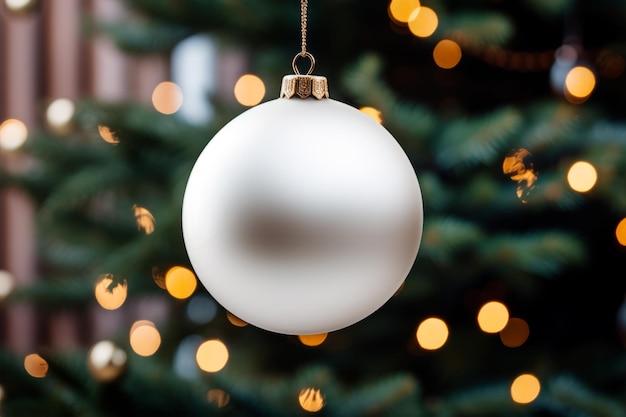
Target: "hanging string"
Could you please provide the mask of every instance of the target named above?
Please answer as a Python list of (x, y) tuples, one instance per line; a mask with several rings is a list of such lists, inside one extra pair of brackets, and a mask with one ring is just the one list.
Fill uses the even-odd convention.
[(308, 4), (308, 0), (301, 0), (301, 51), (300, 55), (304, 57), (307, 53), (306, 48), (307, 21)]
[(307, 20), (308, 4), (308, 0), (301, 0), (301, 52), (295, 55), (292, 66), (296, 74), (300, 74), (300, 73), (297, 67), (297, 62), (298, 58), (308, 58), (310, 62), (310, 67), (307, 72), (307, 76), (311, 74), (315, 66), (315, 60), (312, 54), (311, 54), (306, 50), (307, 46), (307, 42), (306, 38), (307, 32)]

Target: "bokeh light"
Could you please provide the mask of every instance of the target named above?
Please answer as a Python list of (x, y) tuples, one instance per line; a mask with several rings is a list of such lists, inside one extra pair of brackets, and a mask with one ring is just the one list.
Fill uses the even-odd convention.
[(418, 326), (416, 333), (416, 337), (419, 344), (423, 349), (430, 350), (436, 350), (442, 347), (448, 339), (449, 333), (448, 327), (442, 319), (434, 317), (430, 317), (422, 321)]
[(396, 23), (403, 24), (407, 24), (413, 12), (420, 7), (420, 0), (391, 0), (389, 4), (388, 9), (389, 17)]
[(422, 6), (413, 11), (409, 19), (408, 24), (409, 29), (413, 35), (422, 38), (429, 37), (434, 33), (438, 26), (438, 17), (435, 11), (428, 7)]
[(503, 170), (504, 174), (509, 175), (511, 180), (516, 181), (518, 185), (516, 191), (516, 195), (523, 203), (527, 203), (527, 198), (535, 188), (538, 175), (534, 169), (534, 164), (531, 159), (531, 154), (526, 148), (519, 148), (511, 151), (505, 158), (503, 162)]
[(450, 69), (455, 67), (460, 62), (462, 55), (461, 47), (454, 40), (444, 39), (437, 43), (433, 51), (433, 57), (437, 66), (444, 69)]
[(28, 135), (28, 130), (25, 124), (21, 121), (17, 119), (6, 119), (0, 126), (0, 148), (7, 150), (15, 150), (22, 146), (27, 139)]
[(521, 404), (526, 404), (535, 400), (540, 392), (540, 382), (537, 377), (531, 374), (523, 374), (514, 379), (510, 389), (511, 396), (514, 402)]
[(29, 10), (35, 6), (38, 0), (4, 0), (6, 6), (9, 11), (18, 13), (25, 12)]
[(592, 70), (584, 66), (574, 66), (568, 73), (565, 79), (565, 89), (566, 93), (572, 96), (576, 99), (584, 99), (590, 96), (596, 85), (596, 79)]
[(98, 131), (101, 138), (105, 141), (112, 144), (118, 144), (119, 140), (111, 130), (109, 127), (103, 125), (99, 125), (98, 127)]
[(103, 340), (93, 345), (89, 350), (87, 354), (87, 362), (88, 370), (95, 379), (102, 382), (107, 382), (112, 381), (119, 377), (126, 369), (127, 359), (127, 355), (125, 351), (112, 342), (107, 340)]
[(187, 304), (186, 311), (187, 316), (190, 321), (197, 324), (205, 324), (214, 319), (217, 313), (217, 305), (213, 298), (205, 295), (196, 295), (191, 298)]
[(298, 337), (301, 343), (307, 346), (318, 346), (320, 345), (327, 339), (328, 333), (322, 333), (322, 334), (300, 335)]
[(196, 354), (196, 361), (200, 369), (206, 372), (210, 372), (212, 373), (217, 372), (223, 369), (227, 363), (229, 358), (229, 352), (225, 344), (221, 340), (215, 339), (204, 341), (198, 348)]
[(31, 376), (37, 378), (43, 378), (47, 375), (49, 367), (48, 362), (38, 354), (33, 353), (25, 356), (24, 361), (24, 367), (27, 373)]
[(178, 299), (185, 299), (191, 296), (197, 287), (197, 279), (194, 273), (186, 267), (176, 266), (168, 270), (165, 277), (165, 283), (166, 289), (171, 296)]
[(104, 274), (97, 280), (94, 290), (94, 295), (99, 305), (103, 308), (109, 310), (115, 310), (121, 307), (124, 303), (127, 297), (128, 288), (126, 279), (114, 277), (112, 274)]
[(523, 345), (529, 337), (529, 327), (526, 321), (520, 318), (510, 318), (508, 322), (504, 328), (499, 334), (502, 342), (505, 346), (514, 348)]
[(509, 319), (509, 313), (507, 307), (499, 301), (491, 301), (484, 304), (480, 309), (477, 316), (478, 323), (481, 330), (487, 333), (497, 333), (504, 329)]
[(60, 134), (67, 133), (71, 127), (71, 123), (74, 117), (75, 111), (75, 105), (72, 100), (65, 98), (59, 98), (52, 101), (48, 106), (45, 113), (46, 121), (51, 130)]
[(227, 312), (226, 315), (229, 322), (233, 325), (237, 327), (244, 327), (248, 325), (248, 323), (229, 312)]
[[(616, 227), (615, 232), (616, 237), (619, 244), (623, 246), (626, 246), (626, 218), (622, 218)], [(2, 298), (1, 294), (0, 298)]]
[(153, 233), (155, 229), (155, 218), (149, 210), (143, 207), (137, 205), (133, 205), (132, 209), (135, 217), (138, 230), (143, 231), (148, 235)]
[(243, 74), (237, 81), (234, 87), (234, 94), (237, 102), (245, 106), (254, 106), (260, 103), (264, 98), (266, 91), (264, 82), (257, 76), (252, 74)]
[(584, 161), (578, 161), (571, 165), (567, 173), (567, 181), (571, 189), (578, 192), (583, 193), (592, 189), (595, 185), (597, 181), (597, 172), (594, 166), (588, 162)]
[(212, 389), (207, 392), (207, 399), (209, 403), (215, 404), (218, 408), (222, 408), (229, 404), (230, 400), (230, 396), (227, 392), (220, 389)]
[(310, 387), (300, 390), (298, 397), (299, 403), (303, 410), (310, 412), (317, 412), (321, 410), (325, 405), (324, 396), (321, 394), (320, 389)]
[(373, 107), (367, 106), (360, 108), (360, 110), (374, 120), (379, 123), (382, 123), (381, 111)]
[(161, 342), (161, 335), (153, 322), (146, 320), (138, 320), (132, 326), (130, 332), (130, 343), (131, 347), (136, 354), (144, 357), (153, 355), (159, 349)]
[(9, 272), (4, 270), (0, 270), (0, 301), (7, 297), (12, 291), (14, 287), (15, 283), (15, 279), (13, 275)]
[(165, 81), (158, 84), (153, 91), (152, 98), (152, 103), (155, 109), (159, 112), (167, 115), (176, 113), (182, 105), (183, 101), (183, 94), (181, 88), (176, 83), (169, 81)]

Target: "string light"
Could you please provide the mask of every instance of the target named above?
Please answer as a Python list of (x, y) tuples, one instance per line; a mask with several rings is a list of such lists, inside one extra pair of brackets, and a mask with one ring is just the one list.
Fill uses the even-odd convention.
[(453, 68), (460, 62), (462, 55), (461, 47), (455, 41), (448, 39), (443, 39), (437, 43), (433, 51), (433, 57), (435, 62), (440, 68), (449, 69)]
[(303, 410), (310, 412), (318, 412), (323, 408), (325, 404), (324, 397), (321, 393), (319, 389), (310, 387), (301, 390), (298, 397), (299, 403)]
[(301, 343), (307, 346), (318, 346), (322, 344), (326, 339), (328, 335), (328, 333), (323, 333), (321, 334), (303, 335), (299, 335), (298, 337)]
[(182, 105), (183, 101), (183, 94), (181, 89), (176, 83), (169, 81), (165, 81), (158, 84), (153, 91), (152, 98), (152, 102), (155, 109), (160, 113), (168, 115), (176, 113)]
[(419, 344), (423, 349), (430, 350), (436, 350), (442, 347), (448, 339), (449, 332), (446, 324), (442, 319), (434, 317), (426, 319), (419, 324), (416, 333), (416, 337)]
[(26, 356), (24, 360), (24, 367), (27, 373), (31, 376), (35, 378), (43, 378), (47, 375), (49, 367), (48, 362), (38, 354), (33, 353)]
[(392, 0), (389, 4), (388, 9), (389, 17), (395, 22), (399, 24), (406, 24), (415, 10), (419, 9), (421, 5), (419, 0)]
[(229, 360), (229, 352), (225, 344), (221, 340), (215, 339), (204, 341), (198, 348), (196, 354), (196, 360), (199, 368), (206, 372), (210, 372), (212, 373), (217, 372), (223, 369)]
[(526, 404), (535, 400), (539, 395), (541, 387), (540, 382), (537, 377), (531, 374), (523, 374), (514, 379), (510, 389), (510, 393), (514, 402), (521, 404)]
[(413, 11), (408, 22), (408, 26), (411, 33), (417, 37), (424, 38), (431, 36), (436, 30), (438, 26), (438, 17), (435, 11), (429, 7), (421, 6)]
[(575, 191), (582, 193), (588, 192), (590, 190), (594, 187), (597, 181), (597, 172), (594, 166), (588, 162), (584, 161), (579, 161), (573, 164), (572, 164), (567, 173), (567, 181), (570, 187)]
[(515, 348), (513, 347), (518, 347), (524, 344), (528, 338), (529, 334), (529, 327), (526, 321), (520, 318), (511, 318), (506, 325), (503, 330), (499, 333), (501, 341), (505, 346)]
[(122, 278), (117, 278), (110, 274), (104, 274), (97, 281), (94, 289), (94, 293), (96, 300), (101, 307), (107, 310), (115, 310), (121, 307), (124, 303), (127, 297), (127, 293), (128, 289), (126, 280)]
[(0, 147), (6, 150), (15, 150), (21, 147), (27, 139), (28, 135), (28, 130), (25, 124), (21, 121), (17, 119), (9, 119), (0, 124)]
[(504, 329), (509, 319), (509, 315), (508, 310), (505, 305), (497, 301), (490, 301), (483, 305), (478, 312), (477, 319), (480, 329), (487, 333), (497, 333)]
[(161, 337), (160, 333), (153, 322), (146, 320), (138, 320), (132, 326), (130, 332), (130, 343), (131, 347), (135, 353), (141, 356), (151, 356), (157, 351), (161, 343)]
[(197, 286), (197, 279), (194, 273), (189, 269), (184, 267), (176, 266), (169, 269), (165, 276), (165, 286), (169, 294), (173, 297), (179, 299), (185, 299), (191, 296), (194, 292)]
[(258, 76), (251, 74), (245, 74), (238, 79), (234, 87), (234, 94), (237, 101), (242, 105), (251, 107), (260, 103), (264, 98), (266, 91), (265, 84)]

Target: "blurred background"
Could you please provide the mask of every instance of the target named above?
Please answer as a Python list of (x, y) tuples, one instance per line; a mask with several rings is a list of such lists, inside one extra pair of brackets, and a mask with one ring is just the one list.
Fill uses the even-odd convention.
[(329, 334), (297, 336), (275, 334), (247, 324), (218, 305), (197, 279), (185, 252), (180, 223), (182, 199), (188, 175), (201, 150), (224, 125), (245, 110), (278, 97), (281, 81), (301, 47), (301, 4), (294, 0), (1, 0), (0, 19), (0, 416), (201, 416), (218, 415), (241, 416), (626, 416), (626, 282), (622, 276), (626, 239), (626, 58), (626, 2), (610, 0), (482, 0), (469, 3), (458, 0), (312, 0), (308, 6), (307, 47), (317, 60), (314, 74), (328, 77), (331, 98), (361, 109), (389, 130), (406, 152), (419, 179), (424, 201), (424, 233), (417, 259), (401, 290), (380, 309), (361, 322)]

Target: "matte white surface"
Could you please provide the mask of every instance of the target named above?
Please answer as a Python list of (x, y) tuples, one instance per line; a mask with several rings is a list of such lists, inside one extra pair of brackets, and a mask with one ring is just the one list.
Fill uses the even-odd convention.
[(293, 98), (272, 100), (247, 110), (222, 128), (201, 153), (189, 177), (183, 202), (182, 225), (186, 249), (196, 274), (209, 293), (228, 311), (254, 326), (278, 333), (298, 335), (331, 332), (351, 325), (373, 313), (389, 300), (404, 281), (414, 263), (421, 241), (423, 218), (421, 191), (413, 167), (401, 147), (385, 128), (357, 109), (337, 101)]

